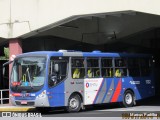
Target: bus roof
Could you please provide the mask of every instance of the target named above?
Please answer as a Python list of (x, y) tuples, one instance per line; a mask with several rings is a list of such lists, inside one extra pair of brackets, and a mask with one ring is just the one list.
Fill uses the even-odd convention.
[(91, 52), (87, 52), (71, 51), (38, 51), (34, 52), (30, 52), (21, 54), (16, 57), (31, 56), (73, 56), (82, 57), (80, 56), (87, 57), (150, 57), (153, 55), (147, 54), (139, 54), (135, 53), (137, 54), (133, 53), (117, 53), (105, 52), (95, 51)]

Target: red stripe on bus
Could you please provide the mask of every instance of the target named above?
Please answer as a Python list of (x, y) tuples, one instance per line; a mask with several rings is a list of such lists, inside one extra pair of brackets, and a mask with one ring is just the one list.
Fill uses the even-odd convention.
[(112, 102), (117, 102), (119, 96), (121, 91), (121, 85), (122, 87), (121, 83), (122, 85), (121, 79), (120, 79), (114, 93), (112, 98), (111, 101)]

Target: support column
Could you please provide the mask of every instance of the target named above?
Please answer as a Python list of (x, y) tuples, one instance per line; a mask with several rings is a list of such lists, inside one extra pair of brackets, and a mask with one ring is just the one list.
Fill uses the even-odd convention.
[[(9, 40), (9, 60), (13, 59), (10, 57), (14, 55), (15, 55), (15, 56), (22, 53), (22, 45), (21, 40), (20, 40), (16, 38), (14, 39)], [(9, 79), (10, 77), (12, 65), (13, 64), (9, 64)], [(10, 98), (9, 100), (9, 104), (11, 104)]]
[[(11, 61), (11, 56), (15, 55), (15, 56), (22, 53), (22, 45), (21, 40), (20, 40), (16, 38), (14, 39), (9, 40), (9, 58)], [(9, 67), (9, 74), (10, 76), (12, 64), (10, 64)]]

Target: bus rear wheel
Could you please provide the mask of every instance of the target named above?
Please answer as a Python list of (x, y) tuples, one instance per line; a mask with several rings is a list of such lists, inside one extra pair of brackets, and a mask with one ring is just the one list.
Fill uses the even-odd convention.
[(77, 94), (73, 95), (71, 95), (68, 101), (68, 105), (67, 110), (69, 112), (79, 112), (81, 109), (81, 99), (79, 95)]
[(134, 93), (130, 90), (128, 90), (124, 93), (123, 102), (124, 107), (132, 107), (133, 106), (135, 101), (134, 97)]

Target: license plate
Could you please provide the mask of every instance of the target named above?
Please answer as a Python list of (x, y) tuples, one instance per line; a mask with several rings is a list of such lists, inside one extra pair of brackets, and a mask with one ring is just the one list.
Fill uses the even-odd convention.
[(21, 104), (27, 104), (27, 101), (21, 101)]

